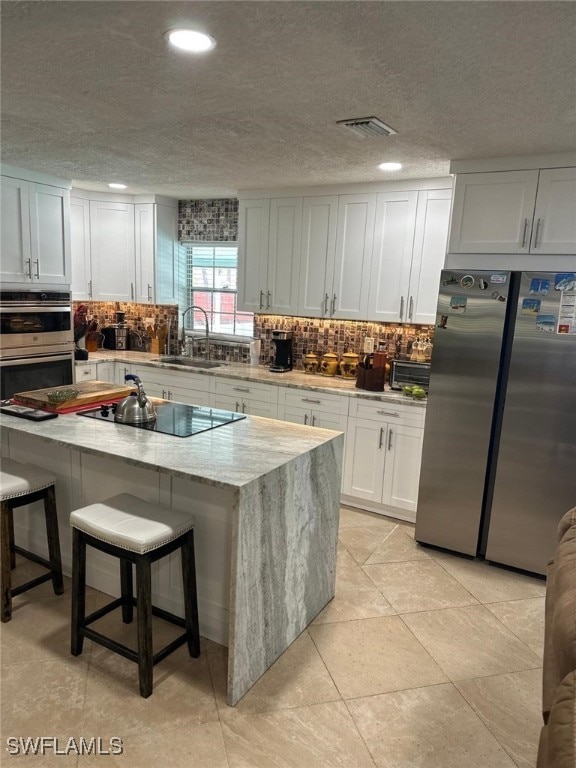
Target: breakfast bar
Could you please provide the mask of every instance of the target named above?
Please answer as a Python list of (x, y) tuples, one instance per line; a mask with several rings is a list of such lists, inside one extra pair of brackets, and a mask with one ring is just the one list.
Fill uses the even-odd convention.
[[(336, 554), (343, 443), (342, 433), (252, 416), (185, 438), (69, 414), (39, 424), (2, 414), (2, 455), (48, 469), (55, 475), (64, 573), (71, 573), (71, 538), (68, 522), (70, 511), (123, 492), (194, 515), (201, 635), (228, 646), (228, 703), (233, 707), (334, 596)], [(179, 555), (175, 553), (158, 564), (153, 576), (153, 600), (158, 606), (183, 616)], [(102, 553), (95, 553), (88, 562), (87, 583), (115, 597), (119, 594), (119, 580), (114, 561)], [(41, 510), (30, 506), (15, 518), (16, 537), (30, 550), (44, 556)]]

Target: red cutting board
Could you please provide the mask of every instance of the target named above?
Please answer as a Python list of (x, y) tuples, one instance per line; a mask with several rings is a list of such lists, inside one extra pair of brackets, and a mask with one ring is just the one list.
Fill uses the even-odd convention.
[[(109, 382), (97, 381), (88, 381), (64, 387), (48, 388), (18, 393), (13, 396), (13, 402), (57, 413), (68, 413), (85, 408), (91, 405), (109, 402), (117, 402), (130, 394), (134, 390), (134, 386), (118, 385)], [(74, 398), (61, 403), (51, 403), (46, 395), (59, 389), (73, 389), (78, 390), (78, 395)]]

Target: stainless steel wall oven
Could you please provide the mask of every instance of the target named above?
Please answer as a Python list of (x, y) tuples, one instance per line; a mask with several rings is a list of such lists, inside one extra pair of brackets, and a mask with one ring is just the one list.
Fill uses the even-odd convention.
[(71, 297), (70, 292), (32, 291), (15, 291), (1, 290), (0, 295), (0, 398), (8, 399), (18, 392), (41, 388), (68, 385), (73, 382), (73, 352), (74, 348)]

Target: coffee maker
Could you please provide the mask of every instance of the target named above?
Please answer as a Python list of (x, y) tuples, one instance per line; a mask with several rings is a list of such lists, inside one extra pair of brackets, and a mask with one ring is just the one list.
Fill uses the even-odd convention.
[(292, 370), (292, 352), (293, 332), (289, 331), (273, 330), (271, 334), (271, 339), (275, 347), (275, 351), (274, 358), (269, 367), (270, 372), (284, 372)]
[(116, 311), (116, 324), (112, 324), (103, 328), (102, 331), (104, 339), (102, 345), (104, 349), (117, 350), (128, 350), (128, 329), (125, 323), (125, 311)]

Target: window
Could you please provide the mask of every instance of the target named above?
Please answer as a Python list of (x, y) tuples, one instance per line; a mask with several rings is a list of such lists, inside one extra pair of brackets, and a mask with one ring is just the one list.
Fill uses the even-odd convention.
[[(237, 311), (237, 245), (228, 243), (195, 243), (187, 245), (187, 284), (190, 304), (202, 307), (208, 315), (211, 331), (215, 333), (253, 336), (253, 314)], [(190, 330), (205, 330), (205, 321), (202, 311), (193, 310), (186, 317), (186, 328)]]

